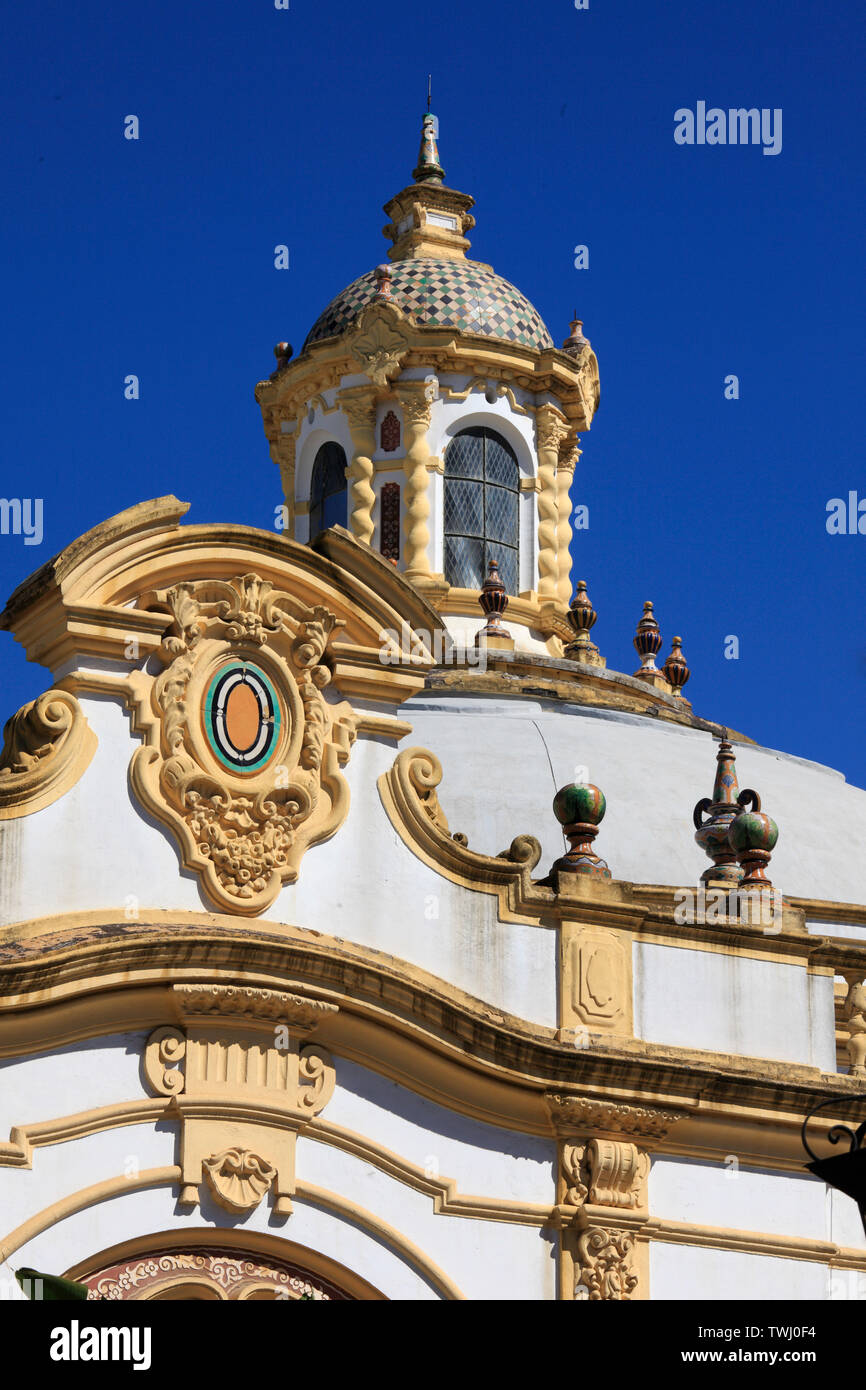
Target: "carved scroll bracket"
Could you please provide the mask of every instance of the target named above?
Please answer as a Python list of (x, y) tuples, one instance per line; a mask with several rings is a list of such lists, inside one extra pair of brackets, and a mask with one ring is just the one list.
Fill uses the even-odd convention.
[(6, 723), (0, 763), (0, 820), (13, 819), (31, 814), (53, 803), (76, 783), (90, 764), (97, 746), (97, 739), (87, 722), (78, 700), (73, 694), (61, 689), (52, 689), (25, 705)]
[(252, 1210), (272, 1189), (275, 1214), (287, 1216), (291, 1212), (296, 1136), (326, 1105), (335, 1088), (335, 1066), (328, 1050), (303, 1038), (321, 1019), (338, 1010), (331, 1003), (273, 990), (206, 985), (182, 985), (174, 988), (178, 1008), (187, 1022), (184, 1028), (162, 1027), (150, 1034), (143, 1058), (143, 1075), (151, 1091), (171, 1098), (171, 1109), (181, 1125), (181, 1205), (196, 1205), (204, 1182), (213, 1200), (236, 1214)]

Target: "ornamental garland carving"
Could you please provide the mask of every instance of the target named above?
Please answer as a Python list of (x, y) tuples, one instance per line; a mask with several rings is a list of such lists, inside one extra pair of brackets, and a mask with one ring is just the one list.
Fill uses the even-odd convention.
[(358, 723), (348, 703), (329, 704), (322, 695), (331, 678), (326, 652), (340, 621), (322, 605), (311, 608), (251, 572), (231, 579), (187, 582), (144, 596), (141, 606), (168, 614), (169, 622), (158, 654), (165, 668), (156, 676), (135, 672), (135, 728), (146, 735), (145, 745), (136, 752), (129, 769), (133, 790), (145, 808), (170, 828), (180, 847), (184, 867), (198, 873), (209, 898), (221, 910), (254, 916), (268, 907), (284, 884), (295, 880), (304, 850), (334, 834), (348, 812), (348, 787), (339, 770), (348, 758)]
[(0, 763), (0, 820), (13, 819), (30, 814), (54, 802), (75, 784), (89, 765), (97, 746), (96, 736), (90, 728), (76, 697), (63, 689), (51, 689), (22, 707), (6, 724)]

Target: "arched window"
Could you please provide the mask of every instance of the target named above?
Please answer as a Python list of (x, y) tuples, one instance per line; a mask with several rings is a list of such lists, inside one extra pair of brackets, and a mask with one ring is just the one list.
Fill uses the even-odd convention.
[(499, 435), (485, 428), (472, 428), (459, 433), (447, 447), (445, 454), (444, 511), (445, 577), (451, 585), (480, 590), (490, 560), (497, 560), (501, 577), (507, 591), (515, 595), (518, 589), (519, 503), (519, 469), (514, 451)]
[(347, 521), (346, 470), (347, 462), (345, 453), (341, 446), (333, 441), (321, 445), (316, 455), (312, 472), (310, 502), (310, 539), (323, 530), (335, 524), (345, 526)]

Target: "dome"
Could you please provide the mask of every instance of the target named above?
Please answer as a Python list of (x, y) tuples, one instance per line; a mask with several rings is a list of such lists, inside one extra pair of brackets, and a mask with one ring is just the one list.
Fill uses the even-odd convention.
[[(487, 266), (469, 260), (419, 259), (399, 260), (392, 265), (391, 301), (406, 313), (414, 315), (418, 323), (432, 327), (453, 327), (461, 331), (513, 342), (535, 350), (552, 349), (553, 342), (540, 314), (518, 289)], [(376, 271), (371, 271), (356, 280), (335, 297), (315, 322), (306, 339), (304, 349), (318, 341), (343, 333), (377, 294)]]

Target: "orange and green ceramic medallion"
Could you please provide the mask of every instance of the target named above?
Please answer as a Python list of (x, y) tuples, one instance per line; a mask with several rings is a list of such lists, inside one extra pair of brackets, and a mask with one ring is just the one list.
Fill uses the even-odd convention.
[(280, 705), (274, 687), (266, 675), (256, 666), (248, 662), (234, 661), (222, 667), (212, 679), (207, 691), (204, 708), (204, 729), (212, 750), (222, 764), (235, 771), (256, 771), (266, 764), (275, 750), (281, 723)]

